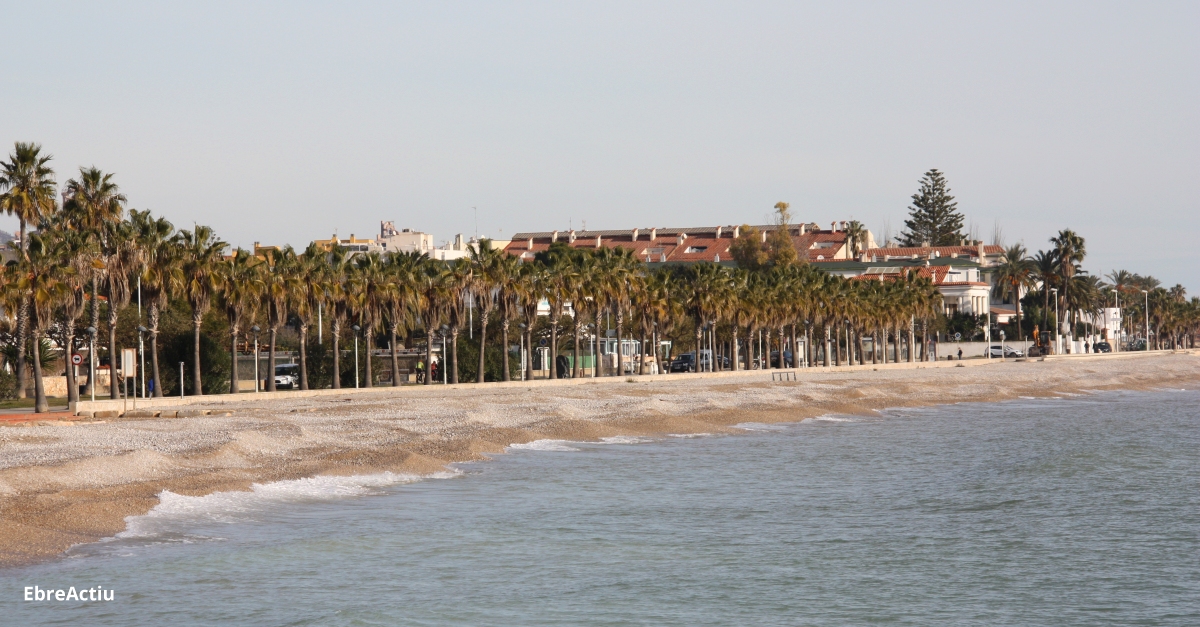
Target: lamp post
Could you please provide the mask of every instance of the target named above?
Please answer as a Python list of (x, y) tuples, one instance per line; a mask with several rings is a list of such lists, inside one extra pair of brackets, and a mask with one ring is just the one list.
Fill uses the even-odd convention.
[(1145, 299), (1145, 307), (1144, 311), (1145, 315), (1145, 337), (1146, 349), (1147, 353), (1150, 349), (1149, 338), (1148, 307), (1148, 290), (1143, 289), (1142, 291), (1144, 295)]
[(1061, 348), (1061, 337), (1060, 333), (1061, 329), (1061, 325), (1059, 319), (1059, 304), (1057, 296), (1058, 290), (1057, 288), (1051, 288), (1052, 293), (1054, 294), (1055, 310), (1055, 337), (1056, 341), (1055, 344), (1056, 354), (1060, 354), (1062, 352)]
[(183, 399), (184, 397), (184, 362), (182, 360), (179, 364), (180, 373), (179, 382), (180, 398)]
[(95, 338), (97, 331), (95, 327), (91, 326), (86, 328), (86, 332), (89, 337), (89, 387), (91, 390), (91, 401), (95, 402), (96, 374), (95, 347)]
[[(442, 366), (440, 369), (443, 376), (443, 384), (448, 384), (448, 365), (449, 361), (447, 357), (447, 332), (450, 330), (448, 325), (443, 324), (441, 327), (442, 347)], [(455, 363), (455, 367), (457, 367), (457, 363)]]
[(520, 364), (521, 376), (521, 381), (526, 381), (526, 359), (531, 358), (527, 353), (526, 342), (525, 344), (526, 336), (525, 330), (528, 326), (524, 323), (519, 323), (521, 348), (521, 360)]
[(360, 386), (359, 375), (359, 356), (358, 349), (360, 326), (356, 324), (352, 326), (355, 336), (355, 387), (357, 390)]
[(261, 328), (257, 325), (255, 325), (250, 328), (254, 336), (254, 347), (255, 369), (255, 392), (256, 394), (260, 392), (260, 383), (261, 379), (260, 370), (260, 362), (259, 353), (258, 338)]

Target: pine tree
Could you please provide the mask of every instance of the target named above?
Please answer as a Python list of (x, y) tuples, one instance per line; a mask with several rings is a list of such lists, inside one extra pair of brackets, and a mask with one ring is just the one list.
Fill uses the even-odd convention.
[(958, 245), (962, 239), (963, 216), (957, 211), (957, 204), (949, 193), (944, 175), (936, 169), (930, 169), (921, 180), (919, 192), (911, 197), (913, 202), (910, 208), (910, 218), (905, 221), (906, 231), (901, 234), (903, 246), (920, 246), (927, 243), (932, 246), (943, 246)]

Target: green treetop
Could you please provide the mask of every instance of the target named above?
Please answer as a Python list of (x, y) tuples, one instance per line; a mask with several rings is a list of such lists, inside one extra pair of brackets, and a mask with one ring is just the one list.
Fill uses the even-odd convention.
[(962, 239), (963, 217), (957, 210), (957, 204), (949, 192), (944, 174), (936, 169), (930, 169), (921, 180), (919, 192), (912, 196), (913, 203), (910, 208), (910, 218), (905, 221), (906, 231), (901, 234), (903, 246), (947, 246), (959, 244)]

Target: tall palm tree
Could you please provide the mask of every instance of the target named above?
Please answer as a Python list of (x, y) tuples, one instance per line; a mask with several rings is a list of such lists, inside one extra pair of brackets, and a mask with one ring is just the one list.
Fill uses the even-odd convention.
[[(116, 363), (119, 353), (116, 343), (116, 332), (120, 312), (131, 302), (131, 279), (142, 264), (142, 250), (138, 247), (132, 223), (121, 221), (109, 224), (101, 246), (105, 292), (107, 303), (107, 317), (109, 336), (108, 344), (110, 360), (110, 398), (121, 398), (121, 385), (116, 373)], [(122, 369), (129, 369), (131, 364), (121, 364)]]
[[(74, 354), (76, 342), (76, 322), (83, 313), (87, 303), (86, 292), (87, 279), (92, 274), (92, 263), (100, 253), (91, 233), (75, 231), (55, 225), (46, 229), (47, 239), (53, 243), (53, 249), (50, 255), (65, 270), (57, 276), (66, 289), (58, 307), (57, 341), (67, 354)], [(67, 364), (66, 372), (68, 403), (79, 402), (79, 389), (74, 366)]]
[(351, 282), (354, 288), (361, 327), (365, 337), (366, 349), (365, 372), (365, 387), (373, 387), (373, 376), (371, 352), (374, 347), (374, 333), (381, 319), (389, 297), (388, 293), (390, 284), (387, 264), (379, 252), (373, 251), (356, 256), (354, 265), (355, 271)]
[(461, 329), (468, 315), (466, 307), (470, 289), (473, 282), (473, 271), (469, 259), (463, 258), (450, 264), (443, 279), (447, 288), (445, 306), (450, 334), (450, 348), (446, 366), (449, 383), (456, 385), (459, 381), (458, 338)]
[(1060, 302), (1064, 305), (1064, 312), (1068, 313), (1068, 319), (1070, 310), (1066, 305), (1067, 294), (1072, 278), (1076, 273), (1086, 254), (1086, 249), (1084, 239), (1072, 230), (1066, 229), (1061, 231), (1054, 237), (1050, 238), (1050, 242), (1053, 246), (1056, 260), (1058, 265), (1057, 269), (1063, 289), (1059, 293)]
[(533, 379), (533, 335), (539, 307), (548, 290), (549, 279), (548, 272), (541, 261), (535, 260), (521, 264), (518, 279), (513, 285), (524, 327), (525, 346), (528, 351), (525, 376), (527, 381)]
[[(50, 154), (42, 154), (40, 144), (17, 142), (8, 160), (0, 164), (0, 209), (11, 215), (16, 215), (19, 221), (20, 248), (23, 259), (28, 259), (28, 224), (39, 224), (56, 210), (56, 184), (53, 169), (48, 165), (52, 158)], [(26, 339), (28, 329), (29, 299), (21, 299), (17, 310), (17, 356), (16, 373), (18, 398), (24, 398), (27, 375), (25, 367)]]
[(265, 310), (268, 332), (268, 361), (266, 389), (269, 393), (277, 390), (275, 376), (278, 330), (288, 321), (289, 307), (295, 299), (295, 295), (300, 288), (298, 279), (299, 261), (292, 246), (286, 246), (279, 251), (268, 250), (265, 256), (265, 263), (261, 266), (259, 274), (262, 281), (262, 305)]
[[(181, 290), (191, 309), (193, 332), (193, 362), (192, 366), (193, 394), (202, 395), (201, 328), (204, 315), (210, 307), (214, 296), (220, 291), (223, 282), (219, 266), (228, 245), (217, 238), (210, 227), (197, 225), (191, 231), (183, 230), (174, 238), (180, 254), (180, 270), (185, 280)], [(180, 381), (181, 390), (185, 383)]]
[(130, 210), (130, 220), (134, 227), (136, 243), (142, 252), (139, 276), (143, 299), (147, 305), (147, 329), (150, 341), (151, 369), (154, 397), (163, 397), (159, 364), (158, 341), (161, 312), (169, 303), (170, 297), (182, 290), (185, 280), (180, 264), (182, 251), (178, 241), (174, 239), (174, 226), (164, 218), (154, 218), (148, 210), (142, 211)]
[(848, 224), (845, 230), (846, 242), (849, 258), (856, 259), (861, 251), (865, 249), (867, 245), (867, 241), (868, 231), (862, 223), (856, 220), (851, 220)]
[(220, 291), (221, 303), (226, 314), (229, 325), (231, 369), (230, 378), (230, 394), (237, 394), (239, 382), (237, 358), (237, 343), (243, 320), (256, 311), (264, 288), (263, 269), (259, 260), (249, 252), (239, 248), (234, 254), (219, 265)]
[[(417, 281), (415, 286), (421, 321), (426, 333), (426, 374), (423, 381), (424, 385), (432, 384), (433, 349), (434, 337), (443, 321), (450, 296), (447, 278), (448, 272), (444, 262), (425, 259), (415, 277)], [(443, 372), (446, 365), (445, 346), (443, 342), (442, 366)]]
[(73, 267), (62, 265), (53, 243), (36, 234), (26, 249), (24, 259), (16, 266), (19, 272), (18, 289), (25, 293), (31, 305), (31, 321), (35, 398), (35, 413), (44, 413), (50, 410), (45, 391), (42, 368), (43, 357), (40, 353), (43, 333), (53, 322), (55, 308), (71, 295), (68, 283), (61, 278), (73, 272)]
[(321, 274), (323, 279), (321, 288), (324, 294), (323, 298), (327, 299), (331, 306), (329, 310), (331, 335), (333, 376), (331, 385), (333, 389), (341, 389), (340, 346), (342, 327), (349, 315), (348, 286), (347, 280), (350, 268), (350, 258), (345, 247), (335, 245), (325, 257), (326, 264)]
[[(101, 250), (106, 257), (113, 249), (112, 236), (122, 218), (127, 199), (113, 180), (113, 174), (104, 172), (94, 167), (80, 168), (78, 178), (68, 180), (64, 190), (63, 223), (67, 228), (94, 234)], [(99, 282), (105, 275), (105, 261), (98, 258), (88, 275), (91, 283), (91, 327), (100, 329), (100, 315)], [(88, 385), (89, 391), (93, 384), (89, 379)]]
[(418, 292), (419, 276), (428, 260), (427, 254), (419, 251), (410, 251), (390, 254), (387, 259), (387, 273), (389, 282), (384, 293), (384, 308), (389, 334), (389, 341), (392, 365), (392, 386), (399, 386), (399, 378), (398, 337), (402, 329), (410, 329), (414, 319), (414, 312), (418, 307)]
[(511, 381), (510, 355), (509, 344), (510, 324), (520, 310), (519, 291), (517, 285), (520, 275), (520, 258), (510, 255), (504, 255), (499, 260), (497, 274), (501, 279), (497, 298), (498, 310), (501, 317), (501, 323), (503, 366), (502, 381)]
[(323, 282), (323, 277), (326, 267), (326, 251), (315, 243), (311, 243), (298, 258), (295, 272), (296, 290), (292, 295), (291, 308), (297, 320), (297, 329), (299, 336), (299, 352), (300, 390), (309, 390), (307, 346), (314, 315), (324, 307), (326, 294)]
[(480, 325), (479, 348), (479, 359), (477, 375), (477, 383), (483, 383), (485, 379), (486, 357), (486, 334), (490, 316), (497, 304), (497, 296), (503, 279), (502, 270), (499, 260), (509, 255), (501, 249), (493, 248), (491, 240), (485, 238), (480, 241), (478, 246), (469, 250), (469, 257), (472, 267), (472, 291), (479, 310)]
[(1041, 289), (1044, 302), (1043, 307), (1043, 317), (1042, 326), (1048, 332), (1051, 328), (1049, 324), (1050, 296), (1052, 288), (1058, 287), (1061, 282), (1058, 259), (1054, 251), (1039, 251), (1032, 259), (1034, 267), (1034, 278), (1041, 283)]
[(1022, 315), (1020, 303), (1023, 291), (1028, 289), (1035, 284), (1036, 267), (1033, 261), (1028, 258), (1027, 251), (1024, 246), (1018, 243), (1007, 248), (999, 263), (993, 270), (994, 294), (1002, 298), (1012, 298), (1016, 308), (1017, 331), (1018, 335), (1022, 332), (1021, 319)]

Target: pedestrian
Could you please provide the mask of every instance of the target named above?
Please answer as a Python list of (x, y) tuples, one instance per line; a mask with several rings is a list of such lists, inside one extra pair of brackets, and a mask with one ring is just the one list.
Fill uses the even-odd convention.
[(153, 396), (155, 387), (155, 382), (153, 378), (148, 379), (148, 393)]
[(958, 360), (961, 361), (963, 357), (962, 358), (963, 354), (961, 347), (960, 346), (957, 352)]
[(430, 365), (430, 374), (432, 382), (437, 382), (439, 375), (440, 367), (439, 362), (432, 362)]

